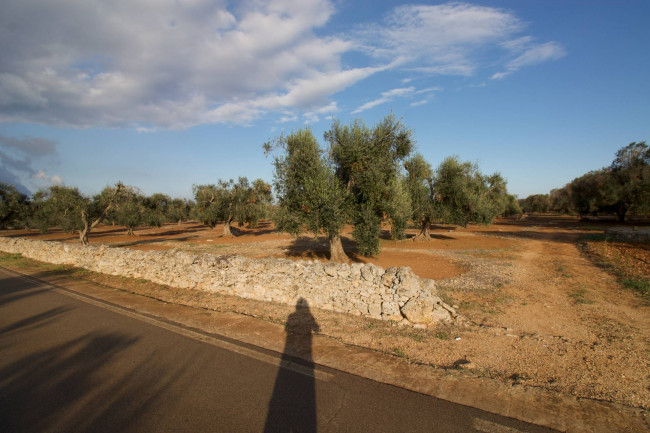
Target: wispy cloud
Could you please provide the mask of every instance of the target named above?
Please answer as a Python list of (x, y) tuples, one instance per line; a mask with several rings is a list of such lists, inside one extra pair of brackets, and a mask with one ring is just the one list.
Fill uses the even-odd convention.
[(521, 36), (527, 25), (511, 12), (503, 9), (454, 2), (440, 5), (409, 5), (397, 7), (385, 17), (384, 22), (365, 26), (358, 31), (361, 48), (377, 58), (392, 58), (400, 55), (404, 60), (403, 68), (423, 74), (471, 76), (495, 63), (506, 53), (521, 52), (521, 56), (506, 62), (507, 73), (512, 73), (521, 68), (561, 57), (564, 51), (558, 42), (536, 43), (531, 35)]
[[(429, 94), (442, 89), (438, 87), (430, 87), (418, 90), (414, 86), (403, 88), (397, 88), (384, 92), (382, 92), (380, 97), (364, 104), (351, 112), (354, 115), (372, 108), (392, 101), (397, 98), (416, 95)], [(430, 99), (425, 99), (415, 104), (411, 103), (410, 105), (421, 105)]]
[(505, 71), (496, 73), (490, 78), (495, 79), (501, 79), (517, 71), (523, 67), (531, 66), (549, 61), (560, 59), (566, 55), (566, 51), (562, 46), (555, 42), (549, 42), (542, 44), (537, 44), (531, 39), (527, 38), (526, 40), (518, 41), (517, 44), (511, 47), (511, 51), (517, 56), (507, 63)]
[(362, 105), (353, 111), (352, 110), (352, 114), (356, 114), (364, 111), (379, 105), (392, 101), (395, 97), (399, 96), (403, 96), (407, 94), (411, 94), (415, 91), (415, 87), (408, 87), (406, 88), (398, 88), (387, 91), (382, 93), (380, 97), (374, 100), (368, 102)]

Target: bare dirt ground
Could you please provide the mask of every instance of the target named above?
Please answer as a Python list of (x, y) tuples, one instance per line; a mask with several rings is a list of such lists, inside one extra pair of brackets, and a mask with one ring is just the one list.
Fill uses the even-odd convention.
[[(440, 293), (447, 302), (457, 306), (464, 320), (460, 323), (422, 330), (396, 326), (392, 323), (314, 310), (322, 334), (347, 343), (370, 348), (441, 368), (451, 375), (474, 375), (490, 377), (519, 386), (539, 387), (579, 397), (606, 400), (644, 409), (650, 409), (650, 303), (647, 297), (624, 287), (621, 280), (630, 276), (647, 281), (650, 261), (649, 244), (607, 243), (602, 236), (604, 227), (597, 222), (583, 223), (572, 217), (541, 216), (521, 221), (503, 219), (488, 227), (435, 227), (431, 242), (395, 241), (381, 239), (382, 254), (370, 259), (357, 256), (348, 231), (343, 243), (352, 260), (375, 263), (381, 266), (409, 266), (421, 277), (435, 279)], [(324, 244), (312, 238), (297, 239), (276, 232), (268, 222), (255, 229), (241, 229), (239, 237), (221, 238), (221, 226), (213, 230), (192, 222), (155, 229), (140, 228), (134, 236), (125, 236), (124, 227), (105, 226), (90, 235), (91, 243), (139, 249), (161, 249), (174, 248), (203, 253), (327, 260)], [(126, 285), (128, 290), (167, 301), (224, 311), (233, 311), (282, 323), (293, 307), (253, 301), (202, 292), (182, 291), (149, 283), (76, 271), (79, 276), (112, 286)], [(34, 232), (2, 232), (6, 235), (78, 243), (77, 236), (53, 231), (45, 236)], [(615, 261), (616, 266), (602, 266)]]

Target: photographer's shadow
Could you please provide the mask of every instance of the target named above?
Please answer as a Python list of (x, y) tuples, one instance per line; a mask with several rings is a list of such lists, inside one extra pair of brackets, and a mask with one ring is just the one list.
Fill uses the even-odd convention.
[(278, 374), (269, 406), (264, 432), (317, 432), (314, 366), (312, 355), (312, 333), (319, 331), (319, 327), (311, 313), (307, 301), (301, 298), (297, 301), (295, 311), (289, 315), (286, 326), (286, 341)]

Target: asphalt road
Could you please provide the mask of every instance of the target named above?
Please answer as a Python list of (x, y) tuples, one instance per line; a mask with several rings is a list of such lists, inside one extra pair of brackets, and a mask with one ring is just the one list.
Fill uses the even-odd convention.
[[(482, 432), (495, 433), (546, 432), (550, 430), (369, 380), (214, 336), (205, 335), (171, 324), (150, 319), (97, 301), (85, 300), (0, 268), (0, 432), (316, 432)], [(308, 312), (300, 310), (288, 318), (288, 326), (302, 329), (302, 334), (288, 333), (286, 345), (310, 343), (310, 331), (318, 328)]]

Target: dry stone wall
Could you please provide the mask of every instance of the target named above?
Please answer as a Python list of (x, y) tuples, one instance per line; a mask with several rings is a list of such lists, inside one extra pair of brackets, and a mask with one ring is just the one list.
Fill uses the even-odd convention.
[(443, 303), (437, 295), (434, 281), (419, 278), (407, 267), (385, 269), (372, 264), (339, 264), (314, 261), (294, 261), (282, 259), (255, 259), (230, 255), (194, 254), (177, 250), (157, 251), (142, 251), (102, 246), (84, 246), (57, 242), (0, 237), (0, 251), (19, 253), (26, 257), (50, 263), (71, 265), (102, 273), (142, 279), (174, 287), (212, 291), (247, 298), (293, 305), (302, 297), (313, 307), (383, 320), (392, 320), (421, 327), (441, 321), (452, 320), (456, 315), (453, 308)]

